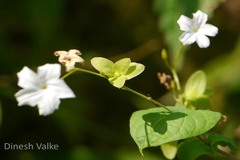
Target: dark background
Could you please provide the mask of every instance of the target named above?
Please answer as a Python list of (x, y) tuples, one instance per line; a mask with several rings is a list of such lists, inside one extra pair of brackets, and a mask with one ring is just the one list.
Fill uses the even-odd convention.
[[(114, 61), (124, 57), (129, 57), (134, 61), (140, 62), (146, 66), (145, 70), (140, 76), (127, 82), (127, 85), (146, 95), (156, 99), (160, 98), (167, 92), (165, 88), (159, 84), (156, 73), (160, 71), (169, 73), (162, 60), (160, 53), (162, 48), (167, 48), (172, 57), (179, 46), (177, 39), (181, 33), (176, 22), (180, 15), (184, 14), (192, 17), (191, 14), (201, 8), (203, 4), (201, 0), (192, 1), (186, 0), (180, 2), (176, 0), (104, 0), (22, 0), (18, 1), (10, 0), (1, 0), (0, 5), (0, 104), (1, 114), (0, 135), (1, 159), (27, 160), (50, 159), (67, 159), (74, 160), (78, 159), (89, 160), (129, 160), (136, 159), (153, 160), (162, 158), (161, 151), (157, 148), (147, 149), (143, 158), (129, 134), (129, 118), (133, 112), (150, 104), (130, 93), (112, 87), (106, 80), (86, 74), (75, 74), (65, 80), (77, 96), (77, 98), (62, 100), (60, 108), (51, 115), (44, 117), (38, 115), (37, 107), (33, 108), (28, 106), (18, 107), (14, 95), (18, 90), (16, 73), (26, 66), (35, 70), (38, 66), (48, 63), (58, 63), (57, 58), (52, 53), (57, 50), (68, 50), (74, 48), (81, 51), (86, 62), (84, 68), (93, 70), (89, 63), (90, 59), (96, 56), (107, 57)], [(240, 22), (240, 0), (227, 0), (223, 4), (213, 0), (215, 7), (211, 6), (208, 10), (210, 17), (209, 23), (213, 24), (219, 28), (219, 33), (216, 38), (211, 38), (211, 46), (206, 49), (200, 49), (195, 43), (186, 50), (184, 61), (179, 71), (181, 81), (183, 84), (192, 72), (199, 69), (203, 69), (207, 73), (209, 86), (216, 89), (212, 98), (213, 110), (220, 111), (228, 117), (228, 122), (216, 128), (215, 132), (225, 135), (239, 142), (240, 136), (240, 46), (239, 36)], [(13, 150), (3, 151), (3, 143), (23, 144), (34, 143), (50, 143), (59, 145), (59, 150), (55, 151), (31, 150), (25, 151)], [(168, 104), (169, 98), (161, 98)]]

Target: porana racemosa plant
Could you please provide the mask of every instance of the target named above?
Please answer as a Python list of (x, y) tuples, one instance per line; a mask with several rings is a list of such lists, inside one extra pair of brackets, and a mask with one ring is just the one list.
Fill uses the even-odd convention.
[(193, 160), (202, 155), (207, 154), (221, 154), (232, 159), (238, 159), (236, 157), (217, 148), (218, 145), (228, 145), (231, 149), (236, 149), (235, 143), (231, 140), (223, 136), (215, 134), (205, 134), (211, 129), (220, 121), (223, 116), (219, 112), (215, 112), (210, 110), (209, 96), (207, 90), (207, 82), (205, 73), (200, 70), (193, 73), (189, 78), (183, 88), (181, 84), (176, 71), (176, 67), (184, 50), (184, 46), (189, 45), (196, 42), (200, 48), (207, 48), (210, 44), (209, 36), (214, 37), (218, 32), (218, 28), (210, 24), (206, 24), (208, 16), (200, 10), (193, 14), (192, 19), (182, 15), (177, 22), (184, 33), (180, 36), (179, 40), (181, 45), (180, 49), (172, 65), (169, 61), (167, 51), (162, 49), (162, 57), (170, 71), (171, 75), (164, 73), (157, 74), (160, 81), (173, 95), (176, 101), (175, 105), (171, 106), (165, 105), (149, 97), (144, 95), (133, 89), (126, 86), (125, 83), (141, 74), (146, 69), (144, 65), (136, 62), (132, 62), (130, 58), (124, 58), (115, 62), (103, 57), (95, 57), (91, 59), (91, 64), (97, 71), (88, 70), (81, 67), (76, 67), (74, 63), (79, 63), (83, 64), (84, 60), (80, 57), (81, 53), (75, 49), (67, 51), (57, 51), (53, 54), (59, 57), (59, 62), (65, 66), (67, 73), (60, 78), (60, 64), (47, 64), (39, 67), (36, 73), (25, 66), (17, 75), (19, 79), (18, 84), (22, 89), (15, 94), (19, 106), (26, 105), (37, 106), (39, 110), (39, 114), (45, 116), (53, 113), (60, 106), (60, 99), (71, 98), (76, 98), (73, 92), (63, 80), (76, 72), (83, 72), (106, 79), (112, 86), (132, 93), (152, 103), (152, 108), (144, 109), (134, 112), (130, 119), (130, 134), (137, 145), (141, 154), (143, 154), (143, 149), (150, 147), (155, 147), (160, 146), (163, 154), (167, 159), (173, 159), (177, 156), (181, 160)]

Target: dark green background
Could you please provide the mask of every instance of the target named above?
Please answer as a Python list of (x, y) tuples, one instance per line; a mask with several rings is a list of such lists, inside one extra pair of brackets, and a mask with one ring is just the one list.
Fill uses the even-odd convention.
[[(172, 35), (179, 37), (181, 33), (174, 18), (184, 14), (191, 17), (191, 13), (199, 9), (200, 1), (194, 1), (185, 0), (180, 2), (172, 0), (73, 0), (23, 0), (19, 1), (7, 0), (0, 2), (0, 84), (1, 118), (0, 135), (1, 159), (28, 160), (49, 159), (116, 160), (130, 160), (135, 159), (154, 160), (162, 157), (159, 148), (147, 149), (143, 158), (129, 134), (129, 119), (132, 113), (139, 108), (143, 108), (150, 104), (129, 93), (112, 87), (106, 80), (86, 74), (77, 74), (65, 79), (78, 98), (62, 100), (59, 110), (46, 117), (38, 116), (37, 108), (32, 108), (28, 106), (18, 107), (14, 95), (18, 90), (16, 73), (26, 66), (35, 70), (38, 66), (48, 63), (57, 63), (57, 58), (52, 53), (57, 50), (68, 50), (74, 48), (81, 51), (86, 62), (84, 68), (93, 69), (90, 65), (89, 60), (97, 55), (109, 58), (114, 61), (120, 58), (129, 57), (134, 61), (140, 62), (146, 66), (145, 70), (140, 76), (127, 82), (127, 85), (146, 95), (156, 99), (160, 98), (167, 92), (164, 87), (160, 85), (156, 75), (157, 72), (169, 72), (161, 59), (160, 52), (163, 47), (173, 52), (172, 46), (179, 47), (174, 41), (170, 44)], [(240, 15), (240, 6), (237, 0), (227, 0), (227, 2), (218, 5), (214, 11), (209, 22), (213, 24), (219, 28), (219, 33), (216, 38), (211, 38), (211, 46), (206, 49), (199, 49), (195, 43), (187, 51), (180, 72), (180, 79), (183, 84), (191, 73), (198, 69), (203, 69), (207, 73), (209, 86), (214, 87), (215, 91), (212, 97), (213, 109), (227, 115), (228, 121), (215, 129), (214, 131), (234, 139), (239, 143), (240, 135), (239, 127), (240, 101), (240, 45), (239, 41)], [(35, 150), (21, 151), (13, 150), (3, 151), (3, 143), (23, 144), (28, 143), (44, 143), (51, 142), (59, 145), (59, 151), (39, 151)], [(172, 101), (167, 97), (162, 100), (167, 104)]]

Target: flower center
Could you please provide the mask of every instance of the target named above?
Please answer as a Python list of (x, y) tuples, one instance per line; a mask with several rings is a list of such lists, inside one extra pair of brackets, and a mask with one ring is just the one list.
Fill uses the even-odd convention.
[(114, 72), (114, 77), (118, 77), (122, 75), (121, 74), (120, 72)]
[(197, 32), (198, 32), (199, 27), (194, 25), (192, 28), (192, 31), (196, 33)]
[(45, 84), (43, 85), (42, 85), (41, 89), (43, 90), (47, 89), (47, 85)]

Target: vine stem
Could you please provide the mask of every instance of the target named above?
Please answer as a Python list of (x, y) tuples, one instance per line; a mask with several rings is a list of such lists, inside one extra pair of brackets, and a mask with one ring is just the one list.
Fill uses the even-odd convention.
[(123, 86), (121, 89), (128, 91), (134, 94), (140, 96), (138, 97), (142, 97), (142, 98), (147, 100), (151, 102), (155, 105), (161, 107), (162, 107), (170, 112), (174, 112), (172, 111), (165, 106), (159, 102), (155, 100), (148, 96), (146, 96), (130, 88), (126, 86)]
[(166, 65), (170, 70), (172, 74), (176, 87), (176, 89), (179, 93), (181, 91), (181, 87), (179, 79), (176, 71), (176, 67), (183, 52), (184, 45), (183, 47), (182, 43), (181, 46), (176, 58), (172, 66), (169, 62), (169, 61), (166, 51), (163, 53), (162, 51), (162, 56), (164, 61)]
[(180, 41), (180, 49), (177, 55), (173, 64), (173, 68), (175, 68), (176, 70), (176, 68), (181, 56), (182, 56), (184, 50), (184, 46)]
[[(170, 112), (174, 112), (172, 111), (168, 108), (159, 102), (155, 100), (150, 97), (144, 95), (126, 86), (124, 86), (121, 88), (120, 89), (131, 92), (132, 93), (146, 100), (151, 102), (155, 105), (159, 107), (162, 107)], [(101, 74), (88, 70), (80, 68), (73, 68), (72, 70), (63, 76), (62, 75), (61, 79), (65, 79), (66, 78), (72, 74), (78, 71), (81, 72), (90, 74), (101, 77), (102, 78), (108, 79), (107, 78), (107, 77)]]

